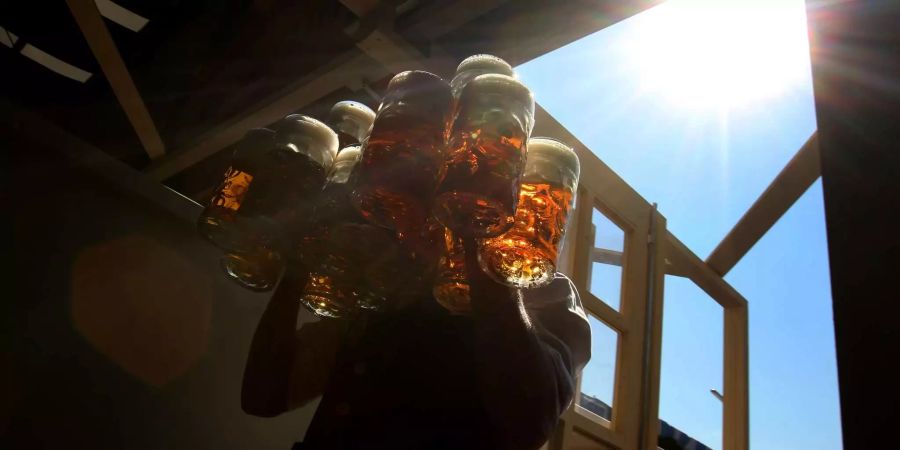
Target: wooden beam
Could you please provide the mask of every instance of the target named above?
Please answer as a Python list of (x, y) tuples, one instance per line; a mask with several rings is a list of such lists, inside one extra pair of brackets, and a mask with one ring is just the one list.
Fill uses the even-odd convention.
[(724, 386), (723, 399), (723, 450), (747, 450), (749, 446), (749, 409), (748, 310), (746, 305), (724, 308), (724, 334), (723, 379)]
[(642, 388), (642, 413), (641, 417), (642, 429), (642, 449), (647, 450), (656, 450), (660, 428), (659, 421), (659, 408), (661, 361), (665, 270), (665, 246), (661, 241), (666, 229), (666, 219), (654, 208), (651, 215), (650, 236), (648, 259), (648, 288), (645, 333), (644, 366), (644, 382)]
[(900, 315), (900, 286), (897, 270), (900, 259), (900, 228), (897, 223), (900, 212), (900, 152), (897, 147), (900, 142), (900, 57), (900, 1), (850, 1), (806, 0), (816, 118), (819, 130), (822, 167), (822, 182), (830, 284), (840, 405), (842, 449), (880, 449), (897, 448), (897, 436), (894, 431), (900, 421), (900, 389), (897, 384), (897, 368), (900, 331), (897, 319)]
[(377, 28), (357, 43), (358, 47), (393, 73), (397, 73), (409, 70), (423, 70), (432, 72), (445, 77), (451, 77), (458, 63), (457, 58), (451, 56), (437, 47), (431, 49), (431, 56), (427, 57), (401, 36), (390, 30), (382, 28)]
[(602, 299), (588, 291), (582, 291), (580, 294), (583, 306), (588, 313), (599, 319), (615, 331), (620, 332), (624, 332), (629, 329), (622, 314), (614, 309)]
[[(145, 170), (152, 178), (162, 181), (197, 163), (237, 141), (248, 129), (267, 125), (303, 107), (336, 90), (346, 86), (360, 85), (363, 80), (379, 79), (392, 73), (417, 68), (436, 70), (443, 75), (454, 69), (456, 62), (447, 56), (433, 56), (423, 65), (421, 53), (393, 32), (376, 28), (357, 45), (365, 54), (355, 50), (337, 56), (327, 65), (302, 78), (296, 83), (277, 94), (264, 99), (248, 109), (248, 113), (228, 121), (199, 137), (194, 143), (176, 151)], [(346, 4), (353, 12), (368, 13), (376, 9), (372, 2), (347, 0)], [(418, 23), (425, 27), (442, 22), (442, 17), (430, 16), (421, 19)], [(467, 17), (474, 18), (471, 11)], [(456, 9), (466, 9), (460, 6)]]
[(622, 252), (601, 248), (593, 248), (591, 251), (591, 261), (594, 263), (600, 263), (622, 267), (622, 262), (623, 256)]
[(591, 272), (590, 255), (590, 250), (593, 244), (593, 240), (591, 236), (591, 221), (593, 205), (593, 197), (587, 189), (580, 185), (578, 189), (576, 207), (573, 216), (575, 222), (574, 235), (570, 235), (569, 240), (573, 255), (571, 276), (573, 281), (583, 297), (589, 293)]
[(720, 305), (726, 308), (745, 305), (746, 301), (741, 294), (737, 291), (718, 274), (667, 230), (663, 243), (665, 250), (665, 257), (676, 271), (688, 277)]
[[(540, 105), (536, 105), (535, 114), (535, 126), (531, 136), (548, 136), (561, 141), (572, 147), (578, 156), (581, 164), (581, 176), (579, 182), (591, 195), (594, 205), (619, 225), (627, 232), (634, 229), (640, 224), (645, 227), (649, 203), (632, 188), (617, 174), (597, 157), (589, 148)], [(587, 215), (592, 212), (588, 208)], [(592, 240), (588, 245), (593, 246)]]
[[(163, 161), (148, 168), (147, 172), (156, 179), (163, 180), (202, 160), (238, 140), (248, 128), (265, 125), (314, 101), (332, 91), (343, 86), (329, 87), (328, 81), (338, 80), (335, 65), (331, 63), (330, 68), (335, 71), (321, 70), (282, 92), (290, 101), (284, 100), (277, 95), (257, 104), (248, 114), (234, 119), (205, 134), (193, 144), (174, 152)], [(388, 74), (416, 68), (429, 70), (444, 76), (450, 76), (459, 59), (433, 45), (429, 48), (427, 57), (392, 30), (380, 27), (360, 39), (357, 46), (380, 64), (360, 66), (355, 62), (344, 61), (343, 70), (360, 69), (357, 79), (346, 81), (350, 85), (359, 84), (362, 78), (374, 79)], [(504, 2), (500, 0), (491, 0), (483, 5), (472, 7), (463, 1), (451, 2), (437, 9), (411, 13), (409, 18), (404, 18), (404, 31), (434, 39), (494, 9)], [(639, 2), (624, 8), (615, 7), (603, 20), (591, 22), (590, 31), (594, 31), (650, 6), (656, 2)], [(345, 5), (356, 13), (369, 14), (377, 11), (375, 3), (367, 0), (344, 0)], [(553, 36), (553, 43), (568, 43), (583, 35), (586, 31), (579, 28), (577, 33), (558, 33)], [(317, 82), (314, 97), (303, 84)], [(517, 41), (510, 41), (503, 45), (517, 47)], [(523, 58), (517, 53), (511, 63)], [(542, 47), (541, 54), (551, 49)], [(510, 48), (509, 52), (512, 56), (514, 48)], [(528, 55), (529, 59), (540, 55)], [(501, 50), (491, 47), (490, 51)], [(336, 59), (347, 57), (343, 55)]]
[(141, 172), (114, 158), (105, 152), (34, 113), (26, 110), (17, 110), (14, 117), (19, 131), (36, 141), (60, 152), (75, 165), (91, 172), (118, 187), (121, 191), (131, 193), (147, 200), (176, 217), (187, 226), (193, 228), (203, 207), (190, 199), (148, 177)]
[(724, 277), (740, 260), (788, 210), (819, 177), (821, 172), (817, 132), (813, 134), (787, 164), (750, 208), (707, 258), (707, 264), (718, 274)]
[[(450, 32), (469, 22), (474, 18), (479, 17), (497, 8), (510, 0), (481, 0), (477, 2), (467, 2), (463, 7), (458, 3), (449, 3), (435, 2), (433, 7), (426, 6), (420, 10), (410, 13), (410, 22), (414, 23), (403, 31), (429, 40), (433, 40)], [(429, 17), (441, 17), (440, 21), (428, 20)]]
[[(623, 258), (622, 252), (601, 248), (594, 248), (590, 250), (591, 260), (592, 263), (599, 263), (617, 266), (622, 266)], [(676, 276), (687, 277), (689, 272), (681, 270), (677, 267), (673, 266), (672, 262), (665, 258), (661, 259), (666, 274)], [(589, 281), (587, 285), (591, 285)]]
[(358, 81), (361, 77), (378, 73), (386, 74), (380, 65), (367, 56), (353, 50), (337, 57), (328, 65), (303, 78), (297, 83), (281, 92), (260, 102), (253, 108), (251, 113), (228, 122), (204, 134), (191, 146), (173, 153), (163, 160), (149, 167), (145, 172), (152, 178), (162, 181), (232, 144), (241, 138), (249, 129), (266, 126), (333, 91)]
[[(584, 434), (594, 439), (599, 439), (608, 443), (617, 448), (626, 448), (624, 440), (621, 435), (613, 430), (611, 422), (601, 417), (578, 405), (575, 405), (564, 413), (562, 419), (574, 429), (579, 430)], [(563, 450), (569, 450), (568, 448)]]
[(148, 110), (125, 65), (97, 7), (93, 0), (66, 0), (68, 6), (121, 106), (132, 125), (145, 150), (151, 159), (157, 159), (165, 154), (165, 148), (163, 143)]
[(679, 261), (674, 261), (667, 257), (664, 258), (665, 264), (666, 274), (676, 276), (687, 278), (691, 277), (690, 276), (690, 269), (683, 266), (678, 266), (674, 265)]

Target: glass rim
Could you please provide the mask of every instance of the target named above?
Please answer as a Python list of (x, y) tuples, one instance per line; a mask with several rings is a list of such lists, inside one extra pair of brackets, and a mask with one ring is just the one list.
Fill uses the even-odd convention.
[(572, 171), (576, 178), (580, 176), (580, 160), (573, 147), (562, 141), (552, 137), (539, 136), (529, 138), (526, 144), (526, 168), (529, 164), (528, 159), (529, 154), (533, 151), (539, 154), (552, 158), (558, 167), (562, 167)]
[(398, 84), (406, 82), (408, 80), (416, 80), (446, 83), (443, 78), (433, 73), (421, 70), (407, 70), (394, 75), (389, 82), (387, 88), (387, 92), (397, 87)]
[(323, 122), (310, 116), (299, 114), (291, 114), (284, 117), (283, 121), (293, 122), (293, 124), (298, 124), (306, 129), (303, 131), (312, 131), (307, 134), (317, 141), (331, 154), (332, 158), (338, 153), (338, 146), (339, 140), (337, 135), (330, 126)]
[(329, 113), (329, 116), (347, 115), (362, 118), (368, 120), (369, 122), (373, 121), (375, 117), (375, 113), (373, 110), (363, 103), (351, 100), (345, 100), (337, 102), (333, 105)]
[(534, 102), (534, 96), (530, 89), (520, 80), (512, 76), (496, 73), (486, 73), (475, 77), (467, 83), (463, 89), (463, 94), (467, 91), (494, 88), (503, 89), (522, 96), (522, 98), (526, 98), (533, 106)]
[(354, 160), (358, 159), (361, 154), (361, 144), (354, 144), (345, 147), (340, 150), (334, 160), (333, 164), (337, 164), (343, 162), (351, 161), (351, 157)]
[(483, 69), (498, 69), (503, 71), (496, 73), (511, 76), (515, 75), (512, 67), (508, 62), (497, 56), (483, 53), (472, 55), (462, 60), (457, 67), (455, 73), (458, 74), (465, 71)]

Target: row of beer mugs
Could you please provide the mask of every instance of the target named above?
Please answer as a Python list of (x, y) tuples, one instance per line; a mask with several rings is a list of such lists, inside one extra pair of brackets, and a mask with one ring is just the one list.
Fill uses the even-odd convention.
[(301, 271), (306, 282), (297, 287), (296, 298), (319, 316), (340, 317), (363, 311), (400, 307), (430, 290), (436, 301), (453, 313), (465, 314), (470, 308), (463, 239), (477, 240), (479, 267), (496, 281), (518, 288), (536, 288), (552, 280), (579, 176), (579, 161), (572, 148), (551, 138), (530, 137), (534, 121), (534, 97), (505, 61), (491, 55), (476, 55), (463, 60), (449, 84), (437, 75), (421, 71), (404, 72), (392, 77), (377, 114), (362, 104), (347, 101), (334, 104), (326, 123), (301, 115), (286, 116), (271, 130), (251, 130), (236, 146), (232, 163), (197, 225), (202, 235), (226, 252), (221, 262), (227, 275), (250, 290), (271, 290), (283, 270), (291, 277)]

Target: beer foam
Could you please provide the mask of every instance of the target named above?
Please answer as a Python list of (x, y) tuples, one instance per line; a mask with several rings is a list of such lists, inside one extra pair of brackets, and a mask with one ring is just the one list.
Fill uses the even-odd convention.
[(507, 62), (500, 58), (489, 54), (477, 54), (468, 57), (459, 64), (456, 70), (456, 74), (466, 71), (479, 71), (485, 73), (495, 73), (510, 76), (514, 76), (514, 72), (511, 66)]
[(329, 116), (331, 122), (336, 123), (343, 120), (348, 117), (355, 122), (360, 124), (365, 128), (370, 127), (375, 118), (375, 112), (367, 106), (361, 103), (348, 100), (337, 102), (331, 109)]
[(334, 160), (334, 165), (345, 162), (354, 161), (354, 162), (360, 157), (361, 153), (361, 145), (355, 144), (346, 147), (340, 150)]
[(349, 179), (351, 173), (360, 158), (361, 152), (361, 145), (351, 145), (341, 149), (334, 160), (332, 168), (328, 178), (328, 183), (346, 183)]
[(337, 135), (329, 126), (322, 122), (311, 117), (298, 114), (292, 114), (285, 117), (280, 124), (279, 132), (300, 132), (307, 135), (321, 145), (331, 154), (332, 158), (337, 154), (338, 148), (338, 139)]
[(536, 171), (538, 175), (549, 175), (551, 168), (555, 168), (559, 172), (566, 171), (571, 172), (576, 182), (580, 174), (580, 163), (577, 155), (572, 148), (564, 143), (552, 138), (544, 137), (535, 137), (527, 140), (526, 164), (525, 169), (526, 175)]
[(387, 87), (388, 91), (398, 88), (408, 83), (422, 83), (445, 84), (447, 83), (440, 77), (430, 72), (415, 70), (401, 72), (394, 76), (390, 81)]
[(484, 74), (476, 77), (469, 81), (463, 89), (463, 92), (480, 91), (472, 95), (477, 95), (484, 92), (493, 92), (516, 98), (531, 104), (532, 112), (534, 108), (534, 100), (533, 95), (528, 87), (518, 80), (508, 75), (496, 74)]

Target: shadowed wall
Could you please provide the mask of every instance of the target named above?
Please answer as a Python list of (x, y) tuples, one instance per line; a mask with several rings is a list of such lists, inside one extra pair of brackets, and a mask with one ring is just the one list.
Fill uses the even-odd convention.
[(196, 236), (192, 226), (149, 203), (66, 164), (58, 153), (7, 134), (0, 141), (13, 170), (0, 200), (12, 211), (13, 245), (3, 267), (10, 297), (3, 298), (5, 308), (0, 370), (0, 448), (263, 449), (286, 449), (303, 435), (316, 405), (273, 419), (257, 419), (240, 410), (240, 384), (251, 337), (269, 295), (249, 293), (228, 281), (219, 273), (218, 252)]

